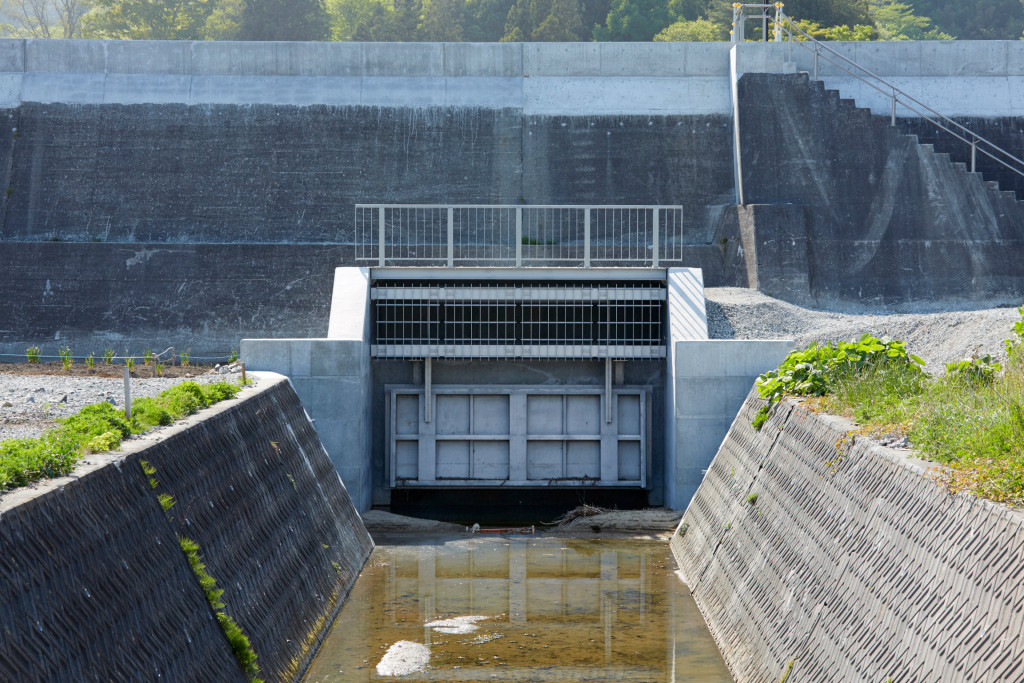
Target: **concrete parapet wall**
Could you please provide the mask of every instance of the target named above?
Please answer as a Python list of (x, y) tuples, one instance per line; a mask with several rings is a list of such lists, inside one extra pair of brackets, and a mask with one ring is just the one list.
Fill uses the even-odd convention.
[(249, 368), (276, 372), (287, 376), (302, 402), (331, 461), (344, 482), (355, 507), (361, 512), (371, 508), (371, 395), (369, 341), (337, 339), (243, 339), (241, 345), (241, 357)]
[[(125, 442), (124, 451), (91, 457), (71, 476), (5, 495), (0, 502), (0, 617), (5, 624), (0, 669), (22, 680), (134, 679), (141, 675), (177, 680), (245, 680), (178, 542), (179, 535), (197, 541), (203, 562), (222, 590), (227, 611), (249, 636), (266, 680), (297, 680), (334, 618), (373, 545), (287, 380), (269, 375), (262, 377), (260, 386), (140, 442)], [(170, 494), (176, 502), (165, 514), (156, 495)], [(155, 490), (139, 464), (143, 459), (154, 468)]]
[[(21, 102), (108, 103), (252, 104), (513, 107), (532, 114), (628, 113), (723, 114), (729, 113), (729, 43), (368, 43), (208, 42), (3, 39), (0, 43), (0, 106), (15, 106)], [(1013, 41), (901, 41), (861, 43), (832, 43), (828, 45), (947, 115), (1015, 116), (1024, 111), (1024, 101), (1019, 94), (1024, 77), (1024, 47)], [(813, 55), (797, 45), (782, 43), (747, 43), (739, 46), (738, 72), (782, 72), (787, 61), (800, 70), (813, 71)], [(869, 89), (821, 59), (818, 71), (830, 86), (864, 99), (864, 104), (887, 111), (885, 95)]]
[(672, 539), (673, 552), (736, 681), (778, 681), (789, 671), (786, 681), (1006, 681), (1024, 678), (1024, 515), (966, 495), (951, 496), (926, 476), (925, 465), (864, 439), (850, 439), (851, 422), (805, 411), (791, 403), (780, 404), (759, 433), (749, 425), (762, 401), (750, 393)]
[(726, 435), (753, 381), (762, 373), (777, 366), (795, 345), (789, 340), (700, 340), (678, 341), (673, 339), (670, 386), (666, 393), (672, 396), (673, 408), (667, 411), (669, 419), (666, 435), (670, 445), (667, 449), (670, 464), (666, 476), (666, 504), (675, 509), (684, 509), (689, 504), (714, 456)]

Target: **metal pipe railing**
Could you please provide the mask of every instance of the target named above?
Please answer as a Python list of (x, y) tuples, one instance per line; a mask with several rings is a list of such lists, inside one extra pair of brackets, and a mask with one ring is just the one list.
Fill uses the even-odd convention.
[[(813, 54), (813, 79), (818, 80), (818, 66), (821, 59), (880, 93), (891, 99), (890, 123), (895, 127), (898, 104), (971, 147), (970, 170), (975, 173), (978, 152), (1024, 178), (1024, 161), (1001, 147), (954, 120), (938, 112), (868, 69), (862, 66), (811, 36), (782, 11), (783, 3), (767, 4), (736, 4), (734, 6), (734, 28), (732, 38), (734, 43), (742, 41), (744, 20), (748, 15), (743, 11), (748, 8), (758, 10), (753, 17), (767, 16), (771, 8), (775, 8), (774, 26), (775, 40), (780, 41), (785, 34), (790, 43), (795, 43)], [(800, 37), (794, 40), (794, 34)]]
[(559, 263), (593, 266), (648, 266), (656, 268), (665, 263), (678, 264), (682, 258), (682, 207), (676, 205), (511, 205), (383, 204), (356, 204), (355, 209), (355, 236), (356, 260), (373, 262), (379, 266), (422, 263), (441, 264), (451, 267), (458, 264), (523, 266)]

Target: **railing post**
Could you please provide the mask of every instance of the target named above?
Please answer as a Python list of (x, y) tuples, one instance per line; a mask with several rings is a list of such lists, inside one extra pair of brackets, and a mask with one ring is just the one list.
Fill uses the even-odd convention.
[(587, 206), (584, 210), (584, 268), (590, 268), (591, 264), (591, 207)]
[(976, 158), (977, 144), (978, 140), (977, 137), (973, 137), (971, 145), (971, 160), (970, 169), (972, 173), (976, 172)]
[(448, 207), (447, 212), (447, 241), (448, 245), (447, 258), (447, 264), (449, 268), (454, 266), (454, 207)]
[(379, 267), (385, 267), (385, 208), (381, 205), (378, 210), (379, 232), (379, 259), (378, 263)]
[(653, 257), (652, 268), (659, 268), (659, 246), (660, 210), (656, 206), (653, 210)]
[(516, 207), (515, 212), (515, 267), (518, 268), (522, 267), (522, 241), (523, 237), (522, 230), (522, 207)]
[(892, 94), (891, 115), (891, 120), (890, 125), (895, 128), (896, 125), (896, 119), (897, 97), (895, 89)]
[(818, 60), (820, 48), (816, 43), (814, 51), (813, 72), (813, 80), (818, 80)]

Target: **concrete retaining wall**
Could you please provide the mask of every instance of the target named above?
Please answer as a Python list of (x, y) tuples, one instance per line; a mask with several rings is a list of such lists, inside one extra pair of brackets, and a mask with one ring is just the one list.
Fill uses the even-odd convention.
[(762, 401), (750, 393), (672, 540), (673, 552), (736, 681), (778, 681), (791, 669), (786, 681), (1010, 681), (1024, 678), (1024, 515), (964, 495), (950, 496), (926, 476), (925, 465), (866, 440), (849, 440), (850, 422), (809, 413), (790, 403), (779, 405), (759, 433), (749, 425)]
[[(245, 680), (177, 542), (184, 535), (196, 541), (209, 573), (217, 579), (227, 611), (249, 636), (266, 680), (296, 680), (334, 619), (373, 544), (286, 379), (266, 374), (258, 387), (139, 443), (127, 441), (124, 452), (91, 457), (71, 476), (5, 495), (0, 504), (0, 612), (4, 632), (0, 654), (0, 669), (22, 680), (133, 679), (141, 675), (176, 680)], [(152, 490), (139, 461), (153, 466), (158, 486)], [(165, 492), (176, 502), (165, 514), (156, 497)]]

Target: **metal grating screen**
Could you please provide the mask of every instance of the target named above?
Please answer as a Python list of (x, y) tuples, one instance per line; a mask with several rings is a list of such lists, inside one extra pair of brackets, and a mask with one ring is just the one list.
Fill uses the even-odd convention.
[(468, 283), (400, 283), (388, 281), (375, 283), (371, 290), (375, 334), (372, 352), (377, 357), (633, 357), (664, 357), (665, 288), (661, 282), (598, 283)]

